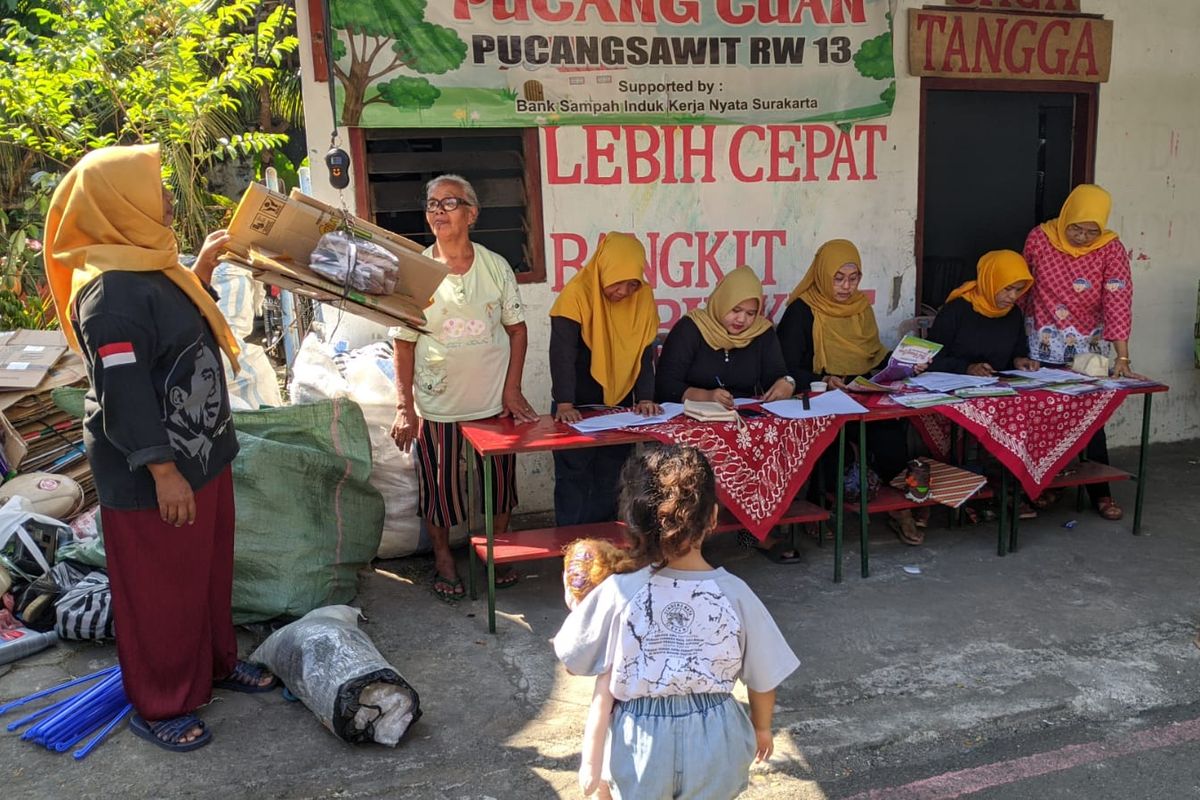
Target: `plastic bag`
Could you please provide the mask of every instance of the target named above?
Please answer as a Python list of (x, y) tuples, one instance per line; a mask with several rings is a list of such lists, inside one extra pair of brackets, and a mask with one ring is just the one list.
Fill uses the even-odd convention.
[(55, 619), (54, 628), (61, 639), (85, 640), (113, 639), (115, 634), (112, 612), (112, 598), (108, 575), (102, 572), (95, 571), (88, 574), (62, 594), (55, 604)]
[(14, 496), (0, 508), (0, 557), (14, 578), (28, 582), (49, 572), (51, 568), (46, 554), (53, 554), (57, 548), (57, 537), (60, 528), (69, 530), (65, 524), (55, 519), (32, 511), (30, 502), (22, 496)]
[(251, 660), (265, 665), (338, 737), (349, 742), (374, 742), (395, 746), (409, 728), (422, 715), (418, 694), (380, 654), (367, 635), (357, 627), (360, 611), (348, 606), (338, 605), (319, 608), (271, 634), (253, 654)]
[(355, 237), (341, 231), (335, 231), (322, 236), (310, 257), (309, 267), (320, 274), (338, 283), (368, 294), (387, 295), (394, 293), (400, 269), (399, 259), (385, 248), (372, 242)]

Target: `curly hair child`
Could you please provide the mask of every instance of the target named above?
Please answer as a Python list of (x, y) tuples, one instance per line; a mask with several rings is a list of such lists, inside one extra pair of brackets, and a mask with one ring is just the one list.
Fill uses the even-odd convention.
[[(742, 580), (705, 561), (700, 546), (715, 527), (718, 509), (713, 472), (705, 457), (692, 447), (668, 446), (631, 457), (622, 468), (619, 513), (630, 541), (625, 563), (643, 565), (631, 572), (613, 574), (585, 596), (555, 637), (555, 652), (572, 674), (595, 675), (614, 700), (604, 761), (604, 776), (614, 798), (731, 798), (746, 789), (751, 762), (768, 759), (773, 749), (771, 725), (776, 687), (800, 664), (762, 603)], [(747, 684), (750, 713), (730, 695), (737, 678)]]

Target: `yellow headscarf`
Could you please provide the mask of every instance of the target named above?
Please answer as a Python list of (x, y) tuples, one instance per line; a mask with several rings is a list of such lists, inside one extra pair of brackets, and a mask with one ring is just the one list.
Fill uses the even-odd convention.
[[(1044, 223), (1040, 226), (1055, 249), (1075, 257), (1080, 257), (1104, 246), (1116, 238), (1119, 234), (1105, 228), (1111, 209), (1111, 197), (1108, 192), (1099, 186), (1091, 184), (1082, 184), (1073, 189), (1064, 203), (1058, 217)], [(1072, 245), (1067, 236), (1066, 229), (1069, 225), (1092, 221), (1101, 227), (1102, 233), (1090, 244), (1083, 246)]]
[[(604, 238), (583, 269), (564, 286), (550, 311), (550, 316), (560, 316), (580, 322), (584, 342), (591, 351), (591, 374), (603, 389), (605, 405), (616, 405), (629, 394), (639, 375), (642, 352), (654, 340), (658, 326), (658, 317), (651, 289), (645, 282), (646, 252), (638, 239), (628, 234), (610, 232)], [(604, 287), (629, 280), (638, 280), (643, 284), (631, 295), (616, 303), (609, 302), (602, 292)]]
[(176, 239), (171, 229), (162, 222), (164, 212), (159, 149), (157, 145), (105, 147), (85, 155), (66, 175), (54, 193), (46, 219), (44, 252), (46, 273), (62, 329), (72, 349), (81, 349), (70, 321), (76, 294), (104, 271), (163, 272), (189, 297), (210, 325), (215, 338), (237, 372), (239, 348), (225, 318), (197, 276), (179, 263)]
[[(750, 267), (743, 265), (728, 273), (719, 281), (708, 298), (704, 307), (689, 311), (687, 315), (697, 326), (706, 343), (714, 349), (727, 350), (744, 348), (773, 325), (765, 314), (762, 283)], [(759, 300), (759, 313), (746, 329), (736, 334), (731, 334), (722, 323), (722, 318), (741, 302), (752, 299)]]
[(947, 303), (960, 297), (969, 301), (976, 312), (990, 318), (999, 318), (1008, 314), (1012, 307), (1001, 308), (996, 305), (995, 296), (1007, 286), (1020, 281), (1026, 281), (1021, 296), (1033, 286), (1033, 277), (1023, 256), (1011, 250), (999, 250), (986, 253), (979, 260), (977, 266), (977, 279), (963, 283), (947, 297)]
[(846, 303), (839, 303), (834, 298), (833, 279), (838, 270), (850, 262), (861, 268), (861, 257), (855, 245), (848, 240), (838, 239), (826, 242), (818, 249), (806, 274), (789, 297), (788, 304), (802, 298), (814, 313), (813, 335), (814, 353), (813, 369), (817, 374), (862, 375), (879, 363), (886, 351), (880, 340), (876, 320), (868, 298), (860, 291), (856, 291)]

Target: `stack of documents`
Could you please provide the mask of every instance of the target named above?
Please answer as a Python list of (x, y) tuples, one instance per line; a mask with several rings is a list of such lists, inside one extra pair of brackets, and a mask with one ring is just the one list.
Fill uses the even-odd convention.
[(909, 408), (923, 408), (947, 404), (954, 404), (963, 402), (962, 398), (953, 395), (937, 392), (917, 392), (893, 395), (892, 399), (897, 403)]
[(683, 405), (679, 403), (662, 403), (663, 413), (652, 416), (643, 416), (631, 411), (609, 414), (603, 414), (587, 418), (571, 424), (572, 428), (581, 433), (595, 433), (629, 427), (658, 424), (669, 421), (682, 414), (683, 410)]
[(787, 399), (761, 404), (764, 409), (780, 417), (788, 419), (803, 419), (834, 415), (848, 415), (865, 414), (868, 410), (842, 391), (837, 389), (809, 395), (809, 408), (804, 408), (804, 401), (800, 399)]
[(960, 389), (984, 386), (998, 382), (998, 377), (979, 377), (962, 374), (939, 372), (926, 372), (909, 379), (909, 383), (932, 392), (950, 392)]

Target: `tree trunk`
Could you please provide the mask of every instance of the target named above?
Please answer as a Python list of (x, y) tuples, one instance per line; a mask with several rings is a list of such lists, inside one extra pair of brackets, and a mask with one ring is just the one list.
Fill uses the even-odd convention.
[(351, 66), (348, 79), (342, 82), (345, 93), (341, 122), (343, 126), (352, 127), (360, 125), (363, 110), (365, 103), (365, 93), (368, 87), (369, 63), (363, 62), (356, 59)]

